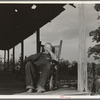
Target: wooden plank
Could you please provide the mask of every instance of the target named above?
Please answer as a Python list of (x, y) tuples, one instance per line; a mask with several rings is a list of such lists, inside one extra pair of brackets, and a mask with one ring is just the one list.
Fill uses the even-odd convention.
[(85, 91), (85, 93), (88, 89), (87, 88), (87, 69), (86, 54), (86, 39), (85, 24), (85, 18), (84, 14), (85, 16), (84, 9), (84, 4), (80, 4), (79, 7), (79, 11), (80, 23), (79, 38), (79, 55), (78, 70), (78, 91), (82, 91), (80, 92)]

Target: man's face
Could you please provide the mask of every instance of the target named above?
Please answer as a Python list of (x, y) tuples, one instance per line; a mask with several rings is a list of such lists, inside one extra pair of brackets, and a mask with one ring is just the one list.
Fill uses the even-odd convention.
[(50, 44), (46, 44), (44, 47), (45, 51), (48, 51), (46, 52), (51, 51), (52, 51), (52, 48)]

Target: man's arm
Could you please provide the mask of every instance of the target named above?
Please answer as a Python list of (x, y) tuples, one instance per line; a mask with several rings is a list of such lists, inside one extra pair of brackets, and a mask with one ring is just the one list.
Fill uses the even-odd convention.
[(37, 53), (39, 54), (30, 55), (30, 56), (26, 58), (25, 62), (30, 61), (34, 62), (35, 61), (41, 56), (41, 53)]
[(58, 59), (56, 55), (51, 51), (49, 51), (50, 54), (52, 58), (52, 60), (58, 61)]

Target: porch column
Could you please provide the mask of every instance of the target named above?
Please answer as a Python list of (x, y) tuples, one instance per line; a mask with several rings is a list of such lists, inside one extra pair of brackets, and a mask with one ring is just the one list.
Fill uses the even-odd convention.
[(41, 52), (40, 51), (40, 29), (38, 29), (36, 33), (36, 41), (37, 45), (36, 50), (37, 48), (37, 53)]
[(22, 41), (21, 44), (21, 69), (23, 65), (24, 53), (24, 41)]
[(5, 67), (6, 63), (5, 65), (6, 61), (6, 50), (4, 50), (4, 69)]
[(7, 63), (8, 66), (8, 70), (9, 68), (9, 49), (7, 50), (8, 52), (8, 65)]
[(80, 92), (84, 91), (85, 93), (88, 89), (87, 88), (87, 69), (86, 54), (86, 39), (85, 24), (85, 18), (84, 14), (85, 16), (84, 8), (84, 4), (80, 4), (79, 7), (79, 15), (80, 21), (79, 36), (79, 55), (78, 70), (78, 91), (82, 91)]
[(15, 63), (15, 45), (13, 48), (13, 69), (14, 71)]

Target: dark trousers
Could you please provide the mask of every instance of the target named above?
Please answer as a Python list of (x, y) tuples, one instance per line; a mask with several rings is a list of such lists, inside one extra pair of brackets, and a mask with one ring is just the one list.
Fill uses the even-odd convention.
[(26, 79), (26, 89), (32, 88), (32, 89), (37, 87), (38, 89), (40, 87), (44, 88), (44, 87), (49, 76), (50, 68), (50, 62), (48, 62), (42, 65), (41, 63), (41, 66), (38, 66), (34, 64), (30, 61), (27, 61), (25, 65), (25, 69)]

